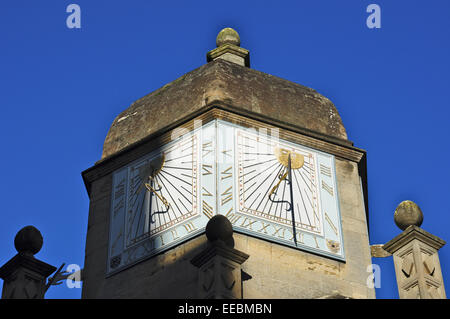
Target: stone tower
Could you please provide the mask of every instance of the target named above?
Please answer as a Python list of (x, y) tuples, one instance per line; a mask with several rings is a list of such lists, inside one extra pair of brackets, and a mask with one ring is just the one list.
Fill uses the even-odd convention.
[[(218, 33), (215, 49), (207, 53), (207, 63), (135, 102), (115, 118), (105, 139), (102, 158), (82, 174), (90, 199), (82, 298), (200, 298), (212, 284), (213, 276), (201, 275), (217, 271), (205, 268), (205, 260), (214, 254), (233, 259), (242, 271), (240, 291), (232, 296), (247, 298), (325, 298), (332, 296), (355, 298), (375, 298), (374, 290), (367, 287), (368, 265), (372, 264), (368, 236), (366, 153), (349, 141), (339, 114), (331, 101), (314, 90), (250, 68), (249, 51), (241, 47), (239, 36), (233, 29), (227, 28)], [(216, 215), (225, 215), (232, 225), (234, 246), (210, 246), (205, 235), (206, 224)]]

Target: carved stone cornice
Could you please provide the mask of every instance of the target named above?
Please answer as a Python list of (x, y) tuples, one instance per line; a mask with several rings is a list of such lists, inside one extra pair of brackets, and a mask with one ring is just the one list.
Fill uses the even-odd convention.
[(250, 61), (249, 52), (248, 50), (232, 44), (225, 44), (212, 50), (207, 53), (207, 62), (210, 62), (215, 60), (218, 58), (220, 58), (228, 53), (229, 54), (242, 58), (243, 62), (242, 66), (250, 67)]
[(50, 265), (31, 256), (24, 254), (19, 253), (12, 258), (5, 264), (0, 268), (0, 278), (6, 280), (13, 272), (22, 267), (33, 271), (44, 277), (47, 277), (55, 271), (57, 267)]
[(200, 268), (214, 257), (219, 256), (231, 261), (235, 262), (239, 265), (244, 263), (249, 257), (249, 255), (242, 252), (233, 248), (228, 247), (224, 244), (219, 241), (212, 244), (199, 254), (194, 257), (191, 261), (192, 264), (197, 267)]
[(444, 246), (446, 242), (440, 238), (429, 233), (421, 228), (414, 225), (410, 225), (410, 226), (403, 231), (403, 232), (387, 243), (383, 245), (383, 249), (389, 253), (393, 254), (413, 240), (416, 239), (420, 241), (437, 250), (438, 250)]

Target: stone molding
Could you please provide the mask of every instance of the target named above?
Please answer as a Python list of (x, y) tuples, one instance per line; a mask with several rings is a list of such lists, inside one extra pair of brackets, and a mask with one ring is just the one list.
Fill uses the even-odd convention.
[(248, 50), (240, 47), (233, 44), (228, 43), (216, 48), (212, 50), (207, 53), (207, 62), (210, 62), (222, 57), (222, 56), (227, 54), (228, 53), (234, 56), (236, 56), (242, 59), (243, 63), (237, 63), (239, 64), (248, 67), (250, 67), (250, 63), (249, 52)]
[(216, 256), (220, 256), (226, 259), (230, 260), (239, 264), (243, 264), (250, 256), (240, 251), (233, 248), (228, 247), (219, 243), (210, 245), (203, 251), (192, 259), (191, 262), (193, 265), (199, 268), (208, 262), (208, 261)]
[(410, 242), (416, 239), (425, 244), (437, 250), (438, 250), (446, 244), (446, 242), (440, 238), (429, 233), (421, 228), (414, 225), (410, 225), (403, 232), (387, 243), (383, 245), (383, 249), (389, 253), (393, 254), (401, 248)]
[(31, 269), (40, 275), (47, 277), (55, 271), (57, 267), (55, 267), (28, 255), (19, 253), (11, 259), (5, 264), (0, 268), (0, 278), (5, 279), (9, 277), (14, 271), (20, 267)]
[(0, 268), (0, 276), (4, 281), (2, 293), (2, 299), (43, 299), (46, 291), (46, 283), (47, 277), (55, 271), (56, 267), (50, 265), (35, 258), (31, 255), (19, 253)]

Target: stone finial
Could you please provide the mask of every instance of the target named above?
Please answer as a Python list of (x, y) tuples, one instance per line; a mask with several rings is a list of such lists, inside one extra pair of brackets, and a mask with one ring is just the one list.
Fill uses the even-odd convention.
[(238, 33), (234, 29), (230, 28), (223, 28), (219, 33), (216, 39), (216, 43), (217, 47), (207, 53), (207, 63), (218, 59), (222, 59), (240, 65), (248, 67), (250, 66), (249, 55), (249, 51), (245, 49), (240, 47), (240, 38)]
[(232, 225), (228, 218), (222, 215), (216, 215), (210, 219), (211, 220), (207, 223), (205, 231), (206, 236), (210, 242), (215, 242), (219, 240), (223, 241), (227, 246), (232, 248), (234, 247), (233, 232)]
[(445, 241), (438, 237), (431, 234), (419, 227), (423, 221), (423, 214), (418, 205), (411, 201), (407, 200), (400, 203), (396, 209), (394, 215), (394, 220), (396, 224), (403, 232), (382, 246), (381, 249), (392, 255), (394, 263), (399, 294), (400, 299), (445, 299), (446, 296), (442, 274), (439, 261), (438, 250), (445, 245)]
[(18, 252), (14, 257), (10, 259), (7, 263), (0, 267), (0, 278), (4, 280), (2, 294), (2, 299), (43, 299), (47, 288), (47, 277), (51, 275), (57, 268), (37, 259), (33, 255), (41, 250), (43, 243), (43, 238), (39, 230), (32, 226), (26, 226), (17, 233), (14, 240), (14, 244)]
[(206, 248), (197, 254), (191, 261), (192, 265), (198, 268), (198, 298), (215, 299), (219, 299), (242, 298), (242, 281), (250, 278), (249, 277), (243, 278), (243, 272), (241, 266), (250, 256), (234, 248), (233, 232), (231, 223), (224, 215), (216, 215), (210, 219), (206, 227), (206, 235), (209, 243)]
[(446, 297), (443, 279), (438, 254), (438, 250), (445, 245), (445, 241), (431, 234), (415, 225), (410, 225), (403, 232), (387, 243), (382, 246), (384, 250), (393, 255), (395, 269), (399, 295), (400, 299), (413, 299), (417, 298), (424, 299), (445, 299)]
[(401, 230), (405, 230), (408, 226), (413, 225), (420, 227), (423, 221), (423, 214), (421, 210), (417, 204), (409, 200), (407, 200), (400, 203), (396, 209), (394, 213), (394, 220), (396, 224)]
[(41, 249), (43, 245), (43, 239), (42, 235), (38, 229), (33, 226), (27, 226), (19, 230), (15, 237), (14, 242), (15, 247), (18, 252), (23, 254), (32, 255), (30, 256), (37, 254)]
[(219, 47), (226, 44), (232, 44), (238, 46), (240, 46), (240, 39), (239, 35), (234, 29), (230, 28), (223, 28), (219, 33), (216, 39), (216, 43), (217, 47)]

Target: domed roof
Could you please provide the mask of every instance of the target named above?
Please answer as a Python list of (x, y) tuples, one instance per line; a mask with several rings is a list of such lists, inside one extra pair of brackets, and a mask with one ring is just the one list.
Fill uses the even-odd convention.
[(193, 114), (198, 114), (211, 108), (218, 104), (226, 104), (228, 108), (241, 114), (261, 116), (282, 123), (342, 140), (347, 140), (347, 135), (341, 119), (335, 107), (331, 101), (314, 90), (303, 86), (271, 75), (251, 69), (245, 66), (218, 58), (186, 74), (172, 82), (134, 102), (130, 107), (117, 116), (111, 126), (104, 143), (102, 159), (108, 157), (158, 131)]

